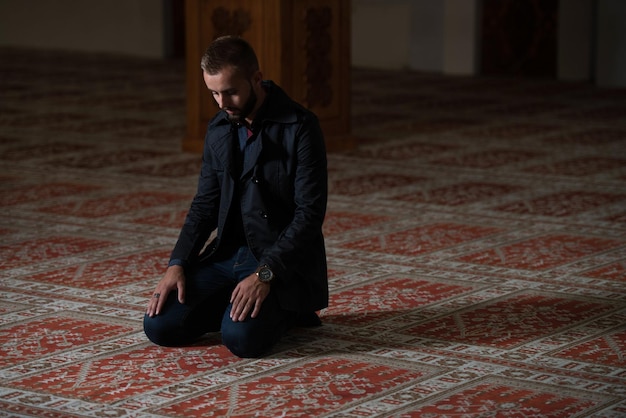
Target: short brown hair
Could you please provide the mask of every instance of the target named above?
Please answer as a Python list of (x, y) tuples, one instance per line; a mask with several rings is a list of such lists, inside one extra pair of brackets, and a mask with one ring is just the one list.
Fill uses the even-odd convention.
[(239, 72), (246, 77), (251, 77), (259, 68), (258, 59), (253, 49), (248, 42), (239, 37), (233, 36), (222, 36), (214, 40), (209, 46), (202, 57), (201, 62), (201, 67), (204, 72), (211, 75), (215, 75), (224, 68), (228, 66), (232, 66)]

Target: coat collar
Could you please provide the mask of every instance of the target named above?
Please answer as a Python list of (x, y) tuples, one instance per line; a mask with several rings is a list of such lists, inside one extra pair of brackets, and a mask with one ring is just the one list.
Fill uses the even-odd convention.
[[(272, 123), (287, 124), (296, 123), (298, 119), (294, 108), (293, 103), (282, 89), (272, 81), (267, 80), (262, 82), (263, 87), (267, 92), (265, 100), (258, 112), (253, 125), (254, 130), (260, 129), (262, 125), (268, 122)], [(233, 175), (234, 171), (233, 141), (237, 142), (237, 127), (232, 124), (229, 120), (226, 112), (220, 110), (209, 124), (208, 130), (209, 140), (207, 144), (218, 158), (222, 161), (225, 169)], [(257, 147), (254, 147), (254, 155), (251, 155), (244, 169), (244, 173), (248, 172), (253, 166), (262, 149), (262, 132), (259, 132), (260, 137), (256, 140), (260, 142)]]
[(217, 157), (221, 160), (225, 170), (232, 174), (234, 173), (234, 165), (233, 144), (231, 132), (230, 122), (227, 121), (229, 125), (219, 125), (215, 126), (211, 123), (209, 127), (208, 140), (205, 146), (209, 147), (213, 155)]
[[(262, 87), (266, 90), (267, 94), (264, 102), (258, 111), (257, 116), (253, 122), (253, 128), (258, 124), (264, 124), (266, 121), (280, 123), (295, 123), (297, 120), (297, 116), (290, 104), (291, 100), (281, 88), (271, 80), (262, 81)], [(220, 110), (212, 121), (210, 125), (220, 126), (228, 126), (232, 123), (228, 119), (227, 113)]]

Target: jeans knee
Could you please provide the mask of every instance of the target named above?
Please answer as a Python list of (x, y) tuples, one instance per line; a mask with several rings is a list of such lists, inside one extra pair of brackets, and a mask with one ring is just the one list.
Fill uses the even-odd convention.
[(235, 326), (227, 329), (222, 329), (222, 342), (233, 354), (241, 358), (252, 358), (259, 357), (261, 353), (258, 347), (244, 332), (240, 332), (235, 329)]
[(143, 324), (144, 332), (148, 339), (155, 344), (161, 346), (172, 346), (181, 345), (174, 342), (172, 330), (168, 330), (166, 324), (158, 317), (151, 317), (145, 314)]
[(268, 332), (264, 333), (257, 327), (251, 326), (247, 321), (242, 322), (231, 323), (227, 326), (222, 325), (222, 343), (235, 355), (242, 358), (257, 358), (263, 356), (272, 346), (276, 342), (270, 337)]

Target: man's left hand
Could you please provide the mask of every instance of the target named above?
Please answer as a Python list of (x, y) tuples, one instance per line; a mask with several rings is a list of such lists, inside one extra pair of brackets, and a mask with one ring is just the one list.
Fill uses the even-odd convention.
[(270, 285), (259, 281), (257, 274), (253, 273), (238, 284), (231, 295), (231, 300), (232, 306), (230, 314), (231, 319), (235, 322), (242, 321), (247, 317), (248, 313), (252, 310), (251, 318), (255, 318), (260, 311), (261, 305), (270, 292)]

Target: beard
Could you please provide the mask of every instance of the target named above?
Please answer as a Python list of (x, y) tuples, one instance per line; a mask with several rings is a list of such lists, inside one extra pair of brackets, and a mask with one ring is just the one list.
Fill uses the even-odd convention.
[(228, 118), (231, 123), (241, 123), (246, 117), (250, 115), (256, 105), (257, 101), (257, 96), (253, 88), (251, 83), (249, 81), (250, 89), (250, 94), (247, 100), (244, 104), (242, 108), (239, 109), (239, 113), (233, 114), (228, 114)]

